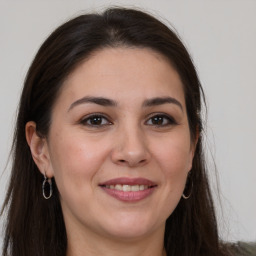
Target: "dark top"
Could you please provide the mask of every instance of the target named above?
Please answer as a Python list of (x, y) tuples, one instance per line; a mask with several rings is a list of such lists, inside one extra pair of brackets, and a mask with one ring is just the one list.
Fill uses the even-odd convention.
[(237, 256), (256, 256), (256, 242), (247, 243), (245, 242), (236, 242), (238, 243), (230, 244), (230, 249), (232, 253), (232, 255)]

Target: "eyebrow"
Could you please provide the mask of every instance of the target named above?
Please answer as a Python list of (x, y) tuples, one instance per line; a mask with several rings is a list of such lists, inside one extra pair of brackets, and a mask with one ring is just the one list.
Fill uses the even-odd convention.
[(144, 101), (143, 106), (144, 107), (148, 107), (161, 105), (166, 104), (174, 104), (180, 107), (180, 108), (183, 112), (183, 108), (181, 103), (176, 99), (172, 97), (158, 97), (150, 99)]
[(117, 103), (114, 101), (113, 100), (101, 97), (93, 97), (87, 96), (82, 98), (81, 98), (71, 104), (68, 111), (69, 111), (76, 106), (82, 104), (88, 103), (92, 103), (103, 106), (108, 106), (112, 107), (113, 106), (117, 106)]
[[(80, 99), (79, 99), (71, 104), (68, 110), (69, 111), (75, 107), (76, 106), (82, 104), (91, 103), (103, 106), (113, 107), (118, 105), (116, 101), (107, 98), (101, 97), (86, 96)], [(177, 99), (170, 97), (155, 97), (157, 98), (148, 99), (143, 102), (142, 107), (148, 107), (157, 106), (165, 104), (174, 104), (180, 107), (180, 108), (183, 112), (183, 108), (182, 105)]]

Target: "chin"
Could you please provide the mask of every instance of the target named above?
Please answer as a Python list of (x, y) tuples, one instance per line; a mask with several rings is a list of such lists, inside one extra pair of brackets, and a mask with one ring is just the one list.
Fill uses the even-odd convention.
[(111, 235), (121, 240), (125, 239), (127, 242), (127, 240), (131, 240), (138, 239), (143, 237), (148, 236), (154, 232), (156, 230), (160, 228), (165, 228), (165, 221), (163, 224), (157, 223), (153, 220), (146, 219), (145, 216), (136, 218), (135, 216), (132, 217), (127, 215), (122, 217), (122, 218), (118, 217), (114, 224), (109, 223), (109, 227), (107, 232)]
[(119, 229), (109, 230), (109, 236), (113, 237), (118, 240), (130, 241), (137, 240), (138, 240), (147, 236), (152, 233), (147, 229), (145, 228), (137, 228), (123, 229), (119, 227), (117, 228)]

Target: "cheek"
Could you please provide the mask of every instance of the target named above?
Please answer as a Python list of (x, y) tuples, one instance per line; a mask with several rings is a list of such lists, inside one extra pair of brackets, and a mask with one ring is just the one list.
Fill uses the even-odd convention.
[(162, 167), (163, 170), (165, 174), (172, 177), (173, 176), (178, 175), (181, 173), (186, 173), (191, 170), (190, 169), (190, 165), (192, 160), (192, 154), (189, 140), (181, 140), (177, 138), (177, 139), (168, 140), (155, 150), (155, 158)]
[(160, 168), (162, 172), (162, 184), (160, 204), (163, 206), (162, 210), (166, 219), (170, 216), (178, 204), (182, 196), (184, 189), (186, 183), (187, 175), (190, 169), (189, 164), (191, 158), (190, 147), (190, 143), (183, 142), (183, 144), (178, 143), (178, 140), (172, 140), (172, 142), (166, 144), (162, 147), (157, 150), (155, 155), (155, 159), (157, 159), (157, 163)]
[(91, 184), (94, 180), (94, 177), (101, 168), (101, 165), (107, 154), (107, 148), (103, 144), (95, 143), (87, 139), (80, 135), (76, 135), (72, 134), (72, 136), (67, 133), (62, 132), (64, 133), (60, 133), (53, 138), (50, 150), (51, 160), (53, 172), (55, 177), (58, 188), (61, 190), (65, 189), (67, 187), (74, 186), (79, 188), (81, 184), (91, 182)]
[(192, 156), (191, 148), (190, 143), (190, 137), (186, 134), (182, 134), (182, 136), (174, 136), (162, 142), (161, 146), (155, 147), (154, 156), (157, 162), (157, 164), (160, 168), (162, 172), (163, 183), (165, 184), (166, 195), (172, 197), (172, 199), (180, 197), (184, 189), (186, 181), (187, 175), (191, 168)]

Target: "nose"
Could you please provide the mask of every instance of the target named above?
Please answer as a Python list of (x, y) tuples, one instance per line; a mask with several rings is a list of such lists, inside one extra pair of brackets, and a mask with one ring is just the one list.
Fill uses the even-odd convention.
[(149, 162), (150, 158), (150, 154), (148, 148), (146, 139), (142, 132), (137, 128), (138, 129), (132, 129), (131, 127), (128, 129), (122, 129), (119, 133), (115, 138), (115, 142), (113, 143), (114, 147), (111, 156), (113, 162), (119, 165), (121, 165), (131, 167), (135, 167), (142, 166)]

